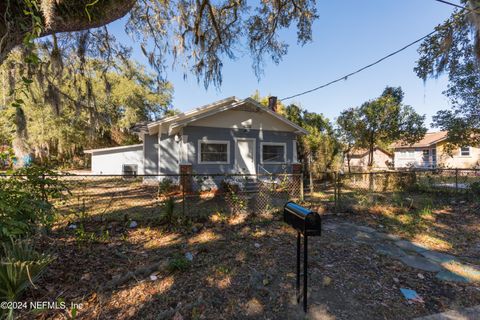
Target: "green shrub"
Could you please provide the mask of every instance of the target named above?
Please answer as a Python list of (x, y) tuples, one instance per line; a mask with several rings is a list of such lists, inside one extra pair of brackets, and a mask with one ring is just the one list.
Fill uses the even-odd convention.
[[(25, 240), (12, 240), (2, 244), (0, 263), (0, 301), (17, 301), (25, 289), (35, 281), (46, 267), (52, 260), (49, 255), (41, 254), (34, 250), (30, 243)], [(0, 318), (3, 316), (13, 320), (13, 310), (0, 310)], [(2, 315), (2, 311), (7, 313)]]
[(14, 150), (11, 148), (2, 149), (0, 146), (0, 169), (7, 169), (11, 168), (15, 159)]
[(13, 237), (23, 237), (41, 228), (49, 228), (54, 221), (55, 213), (52, 200), (60, 198), (68, 194), (68, 190), (62, 182), (58, 180), (54, 172), (38, 167), (29, 167), (14, 172), (10, 175), (0, 178), (0, 241), (4, 242)]
[(176, 255), (170, 260), (168, 265), (168, 269), (170, 272), (181, 271), (187, 271), (190, 266), (190, 261), (185, 258), (184, 256), (180, 255)]
[(175, 201), (174, 197), (170, 197), (164, 201), (163, 206), (164, 211), (162, 219), (162, 222), (167, 223), (165, 224), (171, 225), (175, 223), (175, 212), (174, 214), (175, 206)]
[(474, 182), (470, 184), (469, 189), (470, 192), (475, 195), (480, 196), (480, 182)]
[(159, 182), (158, 189), (158, 195), (164, 195), (169, 193), (175, 191), (176, 187), (177, 187), (172, 180), (168, 178), (164, 178)]
[(110, 235), (108, 230), (101, 229), (100, 234), (95, 233), (97, 232), (92, 232), (86, 231), (83, 224), (79, 224), (81, 225), (75, 230), (76, 241), (83, 244), (92, 243), (100, 243), (108, 241), (110, 239)]

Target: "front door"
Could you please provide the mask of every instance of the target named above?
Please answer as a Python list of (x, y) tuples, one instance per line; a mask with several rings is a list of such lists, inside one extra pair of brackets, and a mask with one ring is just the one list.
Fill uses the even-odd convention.
[(256, 174), (255, 165), (255, 139), (245, 138), (237, 138), (235, 146), (235, 162), (237, 170), (241, 173), (250, 174)]

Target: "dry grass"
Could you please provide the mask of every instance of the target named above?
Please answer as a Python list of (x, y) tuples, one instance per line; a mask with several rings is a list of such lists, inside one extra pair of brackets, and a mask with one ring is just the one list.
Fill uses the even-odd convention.
[[(211, 208), (209, 216), (198, 215), (180, 219), (177, 225), (165, 225), (161, 220), (162, 208), (156, 199), (154, 188), (140, 184), (132, 184), (129, 190), (120, 185), (113, 189), (107, 183), (91, 189), (73, 190), (75, 195), (82, 191), (86, 198), (85, 204), (74, 199), (62, 205), (64, 215), (49, 236), (43, 236), (36, 242), (40, 250), (51, 252), (57, 258), (37, 284), (38, 289), (29, 291), (25, 299), (29, 301), (55, 301), (59, 299), (83, 304), (77, 315), (82, 319), (173, 319), (264, 319), (303, 319), (303, 314), (297, 306), (294, 298), (296, 234), (282, 222), (279, 214), (259, 215), (244, 214), (232, 215), (216, 207)], [(402, 319), (434, 313), (462, 306), (471, 306), (480, 302), (480, 289), (479, 285), (453, 284), (439, 281), (429, 272), (420, 279), (417, 271), (376, 253), (370, 246), (355, 243), (328, 230), (321, 236), (310, 240), (310, 318), (315, 319)], [(352, 217), (401, 235), (432, 243), (433, 248), (443, 243), (445, 251), (468, 254), (477, 238), (470, 238), (479, 231), (478, 216), (468, 210), (457, 212), (458, 206), (432, 207), (431, 211), (393, 203), (379, 204)], [(112, 289), (105, 289), (105, 285), (127, 274), (154, 264), (166, 260), (170, 267), (153, 271), (146, 275), (132, 277), (126, 282)], [(399, 287), (414, 288), (424, 299), (426, 303), (410, 305), (401, 296)], [(65, 319), (68, 312), (61, 310), (47, 310), (36, 315), (40, 319)], [(83, 225), (85, 231), (93, 236), (80, 241), (79, 232), (66, 227), (72, 222)], [(193, 254), (193, 261), (185, 263), (185, 253)], [(31, 319), (34, 315), (25, 311), (20, 318)], [(138, 227), (129, 228), (129, 222), (135, 218)], [(325, 221), (339, 219), (329, 216)], [(173, 261), (177, 267), (171, 268)]]
[(462, 198), (448, 196), (444, 194), (426, 193), (424, 194), (407, 194), (371, 195), (351, 208), (355, 220), (369, 224), (376, 228), (382, 228), (387, 231), (423, 244), (429, 248), (472, 259), (480, 260), (480, 241), (478, 237), (480, 230), (480, 217), (479, 210), (480, 206), (478, 202)]

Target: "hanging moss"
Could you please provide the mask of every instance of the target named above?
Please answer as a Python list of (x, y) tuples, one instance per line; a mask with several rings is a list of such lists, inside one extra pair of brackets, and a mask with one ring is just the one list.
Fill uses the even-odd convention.
[(56, 89), (50, 82), (47, 87), (46, 97), (45, 95), (46, 100), (52, 107), (52, 109), (55, 115), (58, 116), (60, 115), (60, 106), (61, 100), (57, 90)]

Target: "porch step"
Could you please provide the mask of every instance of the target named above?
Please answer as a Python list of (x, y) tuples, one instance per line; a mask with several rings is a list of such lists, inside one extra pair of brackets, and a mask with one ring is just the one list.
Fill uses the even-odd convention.
[(258, 192), (259, 188), (258, 181), (256, 180), (249, 180), (245, 183), (244, 187), (244, 191), (248, 192), (249, 193), (253, 193)]

